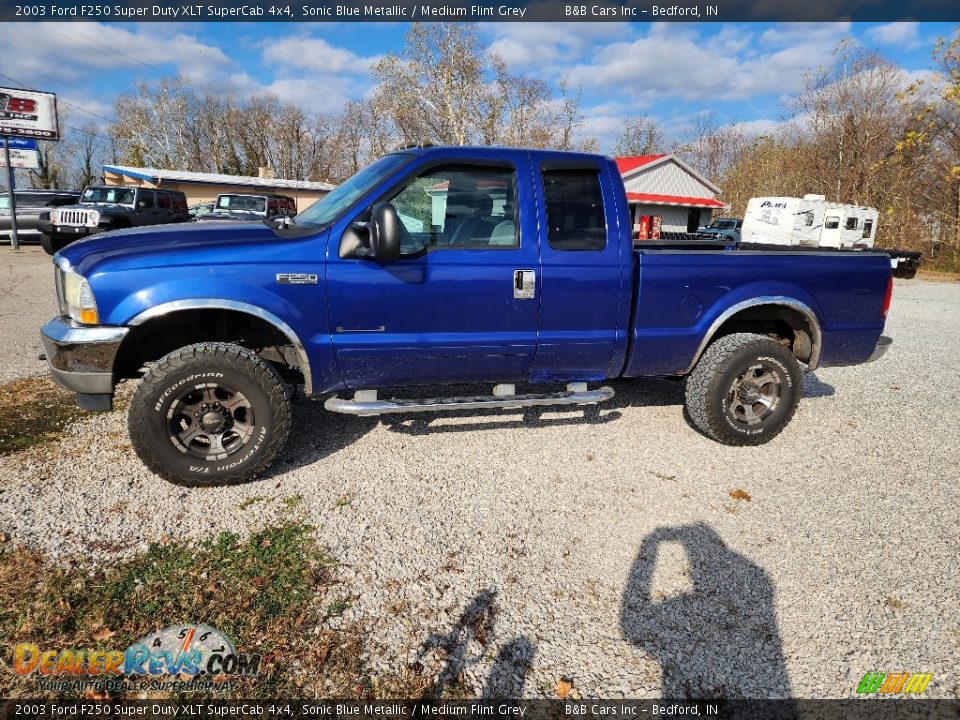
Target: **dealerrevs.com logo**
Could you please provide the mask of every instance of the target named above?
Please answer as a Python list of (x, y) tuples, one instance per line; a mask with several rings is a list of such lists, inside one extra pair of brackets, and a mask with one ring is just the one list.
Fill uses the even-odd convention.
[[(34, 644), (22, 643), (14, 648), (13, 669), (18, 675), (36, 677), (42, 689), (62, 691), (91, 686), (105, 690), (128, 690), (134, 687), (154, 689), (200, 690), (233, 678), (251, 676), (258, 672), (261, 655), (238, 653), (230, 640), (218, 630), (205, 625), (189, 624), (168, 627), (145, 637), (123, 650), (63, 649), (43, 649)], [(170, 682), (162, 678), (176, 678)]]
[(924, 692), (932, 679), (932, 673), (898, 673), (866, 672), (857, 688), (857, 694), (902, 695), (917, 695)]

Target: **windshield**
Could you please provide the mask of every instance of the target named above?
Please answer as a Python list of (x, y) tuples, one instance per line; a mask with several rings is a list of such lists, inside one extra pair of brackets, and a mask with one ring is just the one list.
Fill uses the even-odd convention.
[(91, 203), (113, 203), (125, 205), (133, 205), (135, 196), (135, 190), (131, 188), (113, 187), (89, 187), (84, 190), (82, 197), (82, 202)]
[(329, 224), (358, 199), (391, 173), (409, 161), (411, 156), (403, 152), (384, 156), (351, 177), (333, 190), (321, 200), (315, 203), (295, 217), (294, 221), (297, 226), (317, 227)]
[(736, 225), (736, 220), (715, 220), (709, 224), (707, 228), (726, 230), (735, 229)]
[(244, 211), (260, 213), (264, 213), (266, 209), (266, 199), (263, 197), (247, 195), (220, 195), (217, 200), (216, 207), (217, 210), (239, 211)]
[(10, 199), (9, 194), (0, 195), (0, 209), (10, 209)]

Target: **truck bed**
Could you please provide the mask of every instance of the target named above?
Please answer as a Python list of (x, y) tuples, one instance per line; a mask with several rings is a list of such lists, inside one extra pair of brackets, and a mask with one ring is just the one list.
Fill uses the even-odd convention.
[(866, 361), (873, 351), (884, 325), (881, 308), (890, 274), (890, 257), (885, 251), (753, 245), (728, 250), (723, 242), (646, 242), (634, 247), (634, 290), (636, 298), (625, 376), (682, 374), (690, 370), (704, 337), (710, 337), (734, 308), (755, 304), (790, 305), (807, 309), (817, 322), (822, 339), (819, 365), (848, 365)]

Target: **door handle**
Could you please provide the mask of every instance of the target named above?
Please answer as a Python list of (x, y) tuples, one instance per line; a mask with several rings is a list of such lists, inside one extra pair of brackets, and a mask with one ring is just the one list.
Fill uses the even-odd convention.
[(514, 287), (514, 299), (532, 299), (535, 295), (535, 270), (527, 270), (519, 269), (514, 271), (513, 283)]

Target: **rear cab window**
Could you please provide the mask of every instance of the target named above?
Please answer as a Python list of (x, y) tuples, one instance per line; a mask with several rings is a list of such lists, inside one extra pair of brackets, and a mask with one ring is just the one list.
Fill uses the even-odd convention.
[(551, 249), (567, 251), (601, 251), (606, 247), (607, 239), (606, 217), (602, 192), (599, 167), (565, 168), (554, 168), (547, 166), (541, 170), (547, 225), (547, 239)]

